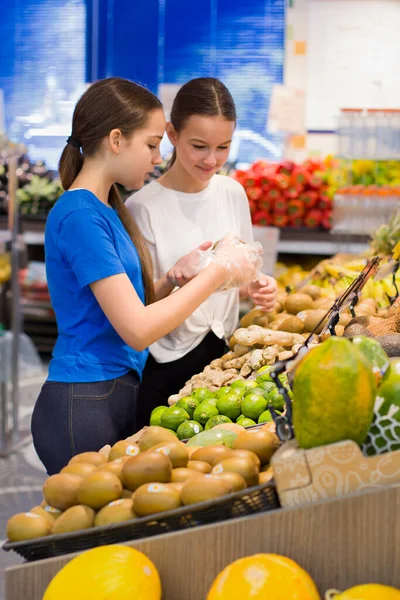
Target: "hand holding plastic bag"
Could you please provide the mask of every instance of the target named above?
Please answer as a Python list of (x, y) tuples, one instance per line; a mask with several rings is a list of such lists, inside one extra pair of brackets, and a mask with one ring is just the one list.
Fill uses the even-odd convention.
[(227, 278), (223, 285), (219, 288), (219, 291), (231, 289), (245, 285), (257, 279), (259, 275), (263, 263), (262, 258), (263, 250), (260, 242), (254, 242), (250, 244), (246, 244), (240, 240), (239, 236), (229, 232), (208, 250), (201, 253), (200, 269), (204, 268), (213, 262), (227, 268)]

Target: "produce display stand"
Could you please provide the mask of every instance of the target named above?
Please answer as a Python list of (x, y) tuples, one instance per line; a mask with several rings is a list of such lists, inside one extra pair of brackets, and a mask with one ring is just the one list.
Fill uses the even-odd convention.
[[(353, 585), (369, 582), (375, 582), (400, 587), (400, 486), (385, 487), (378, 491), (360, 493), (338, 499), (321, 501), (298, 507), (281, 509), (199, 528), (139, 540), (126, 544), (142, 551), (155, 563), (161, 578), (163, 590), (163, 600), (204, 600), (215, 576), (229, 563), (241, 557), (262, 552), (269, 552), (287, 555), (304, 567), (315, 580), (321, 594), (330, 588), (345, 589)], [(48, 559), (8, 568), (5, 573), (5, 600), (20, 600), (24, 598), (40, 600), (50, 580), (74, 555)]]

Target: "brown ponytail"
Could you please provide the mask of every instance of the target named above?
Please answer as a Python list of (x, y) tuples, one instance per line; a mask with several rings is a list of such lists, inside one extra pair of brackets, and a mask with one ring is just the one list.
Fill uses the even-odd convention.
[[(82, 167), (85, 157), (92, 156), (97, 152), (103, 139), (114, 129), (119, 129), (124, 136), (128, 138), (136, 131), (146, 126), (150, 112), (162, 108), (159, 99), (145, 88), (129, 80), (118, 78), (108, 78), (92, 84), (77, 103), (73, 116), (71, 137), (78, 143), (74, 145), (67, 143), (62, 153), (59, 163), (59, 172), (63, 188), (67, 190), (76, 178)], [(123, 224), (138, 252), (141, 262), (146, 301), (147, 305), (154, 301), (153, 270), (151, 257), (143, 236), (130, 213), (126, 208), (114, 184), (109, 191), (109, 203), (116, 209)]]

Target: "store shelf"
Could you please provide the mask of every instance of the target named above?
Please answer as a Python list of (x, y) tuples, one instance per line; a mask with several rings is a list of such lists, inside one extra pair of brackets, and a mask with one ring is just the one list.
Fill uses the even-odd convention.
[[(334, 234), (329, 232), (308, 230), (282, 229), (280, 232), (280, 239), (278, 243), (278, 253), (285, 254), (324, 255), (332, 255), (338, 252), (345, 252), (357, 254), (363, 252), (367, 247), (369, 239), (368, 235), (344, 234)], [(25, 244), (34, 246), (36, 245), (40, 246), (44, 244), (44, 234), (45, 222), (41, 221), (22, 221)], [(3, 236), (7, 239), (8, 233), (4, 231), (6, 224), (5, 220), (0, 223), (0, 242)]]

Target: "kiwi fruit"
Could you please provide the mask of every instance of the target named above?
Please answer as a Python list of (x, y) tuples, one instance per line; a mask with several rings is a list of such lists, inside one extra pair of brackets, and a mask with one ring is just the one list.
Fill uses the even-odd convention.
[(187, 448), (189, 456), (189, 460), (193, 460), (191, 458), (194, 452), (195, 452), (199, 449), (203, 447), (200, 446), (187, 446)]
[(78, 497), (79, 504), (83, 504), (95, 510), (98, 510), (110, 502), (120, 498), (122, 491), (122, 485), (120, 480), (115, 474), (105, 471), (97, 471), (84, 479), (83, 479), (79, 488), (77, 497)]
[(278, 328), (279, 331), (285, 331), (289, 333), (296, 333), (300, 334), (303, 333), (304, 327), (303, 321), (296, 316), (289, 316), (281, 322)]
[(59, 473), (67, 473), (77, 475), (83, 478), (92, 473), (97, 467), (93, 464), (81, 462), (77, 462), (75, 463), (66, 465)]
[(127, 499), (125, 498), (131, 499), (132, 497), (132, 490), (126, 489), (128, 488), (123, 488), (122, 492), (121, 493), (121, 499)]
[(219, 477), (216, 477), (212, 475), (205, 475), (196, 478), (192, 478), (185, 482), (181, 492), (181, 502), (185, 505), (208, 501), (232, 493), (232, 484)]
[(147, 453), (145, 452), (129, 459), (124, 463), (122, 471), (122, 482), (124, 487), (134, 491), (142, 485), (146, 483), (158, 482), (161, 483), (167, 483), (171, 481), (172, 467), (170, 459), (162, 453), (151, 452)]
[(172, 482), (183, 482), (195, 476), (198, 476), (202, 474), (197, 470), (189, 468), (178, 468), (172, 470), (171, 481)]
[(70, 460), (68, 464), (71, 465), (80, 462), (88, 463), (97, 466), (103, 464), (108, 461), (103, 455), (98, 452), (86, 452), (74, 456)]
[(279, 446), (279, 440), (276, 435), (263, 429), (259, 429), (260, 430), (244, 431), (243, 433), (239, 434), (233, 444), (233, 450), (239, 449), (249, 450), (257, 455), (260, 460), (261, 464), (268, 463), (271, 457)]
[(140, 451), (138, 444), (131, 443), (131, 442), (126, 440), (122, 440), (117, 442), (112, 446), (108, 456), (108, 462), (111, 462), (119, 458), (126, 456), (136, 456)]
[(233, 452), (231, 449), (223, 445), (219, 445), (215, 446), (209, 446), (200, 448), (193, 453), (190, 458), (191, 461), (203, 461), (209, 463), (212, 467), (223, 460), (232, 456)]
[(264, 484), (269, 482), (273, 479), (274, 475), (272, 467), (269, 467), (266, 471), (260, 472), (259, 478), (259, 482), (260, 484)]
[(212, 475), (219, 475), (225, 472), (233, 472), (237, 473), (243, 477), (248, 487), (253, 486), (258, 484), (259, 476), (259, 469), (254, 460), (247, 458), (237, 457), (233, 457), (223, 460), (212, 468)]
[(246, 488), (247, 486), (245, 479), (238, 473), (234, 472), (223, 472), (216, 476), (222, 479), (232, 486), (232, 492), (240, 491)]
[(14, 542), (28, 540), (46, 536), (51, 534), (53, 524), (48, 518), (32, 512), (14, 514), (8, 521), (6, 529), (8, 541)]
[(314, 303), (313, 299), (309, 295), (302, 293), (296, 293), (288, 296), (285, 306), (286, 311), (291, 314), (296, 314), (300, 312), (314, 307)]
[(144, 428), (140, 437), (137, 442), (139, 446), (140, 452), (144, 452), (154, 446), (163, 442), (178, 441), (175, 435), (166, 429), (159, 426), (150, 426)]
[(211, 472), (211, 465), (207, 462), (203, 461), (193, 460), (194, 461), (189, 461), (187, 466), (189, 469), (193, 469), (200, 472), (204, 474), (207, 474)]
[[(327, 312), (323, 309), (314, 309), (309, 311), (305, 319), (304, 324), (304, 328), (306, 332), (312, 332), (317, 326), (319, 322), (323, 319)], [(322, 329), (326, 322), (325, 319), (314, 333), (321, 333)]]
[(163, 485), (169, 486), (173, 488), (179, 492), (180, 493), (185, 482), (183, 481), (181, 482), (171, 482), (167, 484), (165, 484)]
[(57, 518), (62, 514), (64, 514), (60, 510), (52, 508), (53, 507), (47, 507), (52, 510), (46, 510), (46, 507), (36, 506), (31, 509), (30, 510), (29, 512), (37, 514), (48, 519), (53, 523), (54, 523)]
[[(259, 469), (261, 468), (261, 463), (260, 459), (256, 453), (250, 450), (246, 449), (235, 449), (234, 452), (233, 456), (236, 457), (248, 458), (254, 461)], [(241, 432), (242, 433), (240, 434), (245, 433), (247, 432)]]
[(309, 284), (301, 288), (301, 293), (306, 294), (311, 297), (314, 301), (320, 298), (321, 296), (321, 288), (317, 286), (312, 284)]
[(327, 311), (331, 308), (334, 302), (335, 301), (331, 299), (326, 297), (322, 297), (314, 301), (314, 308), (319, 309), (323, 309)]
[(253, 324), (258, 326), (267, 328), (269, 324), (269, 319), (267, 315), (265, 314), (261, 315), (263, 316), (258, 316), (254, 318)]
[(92, 508), (84, 505), (76, 505), (65, 511), (54, 523), (52, 529), (52, 534), (61, 534), (90, 528), (94, 526), (95, 512)]
[(103, 526), (115, 523), (119, 523), (133, 519), (137, 516), (133, 509), (133, 502), (132, 498), (126, 498), (124, 499), (119, 499), (111, 502), (102, 508), (95, 517), (94, 524), (96, 526)]
[(189, 455), (186, 445), (177, 440), (174, 442), (163, 442), (151, 448), (148, 452), (154, 452), (163, 454), (170, 459), (173, 468), (183, 468), (187, 466), (189, 459)]
[(342, 312), (340, 315), (339, 321), (339, 325), (346, 327), (350, 322), (352, 319), (352, 317), (350, 313), (346, 312)]
[(265, 313), (259, 309), (254, 308), (256, 309), (253, 309), (248, 313), (243, 316), (240, 321), (240, 327), (244, 328), (248, 327), (254, 323), (254, 319), (258, 317), (262, 317), (266, 314)]
[(66, 473), (51, 475), (44, 483), (43, 488), (43, 494), (47, 504), (62, 511), (64, 511), (73, 506), (79, 503), (77, 496), (79, 487), (84, 480), (81, 476)]
[(112, 462), (105, 463), (104, 465), (100, 465), (96, 470), (98, 472), (108, 472), (112, 473), (121, 479), (122, 475), (122, 469), (125, 462), (124, 458), (130, 458), (128, 457), (124, 457), (113, 460)]
[(133, 498), (133, 508), (137, 515), (141, 517), (178, 508), (181, 504), (180, 493), (170, 485), (165, 485), (161, 483), (148, 483), (139, 487), (136, 491)]

